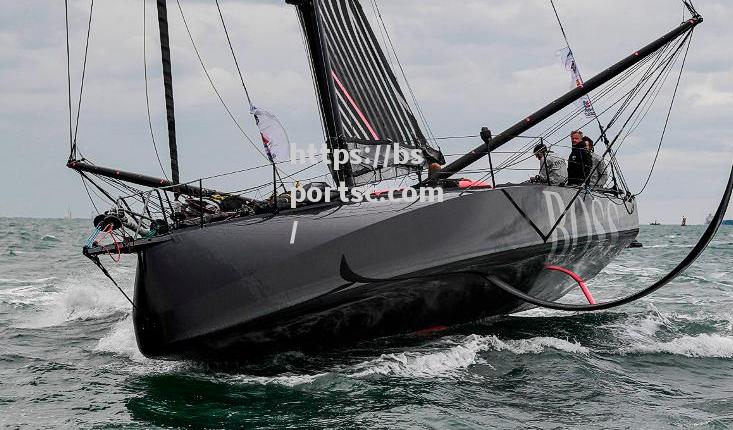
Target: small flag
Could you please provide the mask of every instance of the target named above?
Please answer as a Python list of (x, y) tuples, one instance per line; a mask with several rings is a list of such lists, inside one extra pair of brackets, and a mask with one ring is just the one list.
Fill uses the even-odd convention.
[[(558, 55), (560, 56), (567, 71), (571, 72), (572, 84), (574, 88), (582, 88), (584, 84), (580, 71), (571, 49), (567, 47), (558, 51)], [(585, 115), (590, 118), (595, 118), (596, 114), (593, 107), (589, 96), (585, 95), (577, 101), (578, 105), (583, 108)]]
[(289, 158), (290, 152), (290, 144), (288, 136), (283, 126), (277, 117), (269, 111), (252, 106), (250, 112), (255, 118), (267, 155), (272, 163), (285, 161)]

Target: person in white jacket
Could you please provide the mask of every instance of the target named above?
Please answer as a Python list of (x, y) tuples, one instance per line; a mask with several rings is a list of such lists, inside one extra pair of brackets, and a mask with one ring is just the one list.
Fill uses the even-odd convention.
[(540, 143), (534, 147), (534, 155), (540, 162), (539, 174), (531, 178), (529, 182), (534, 183), (541, 183), (549, 185), (562, 185), (567, 179), (567, 166), (565, 160), (557, 156), (551, 151), (544, 144)]

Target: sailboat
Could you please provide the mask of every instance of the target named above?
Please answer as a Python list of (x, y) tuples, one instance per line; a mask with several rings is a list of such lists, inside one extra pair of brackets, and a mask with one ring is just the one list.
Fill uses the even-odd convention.
[(687, 226), (687, 218), (685, 215), (682, 219), (681, 226), (683, 227)]
[[(305, 40), (329, 158), (337, 151), (397, 146), (423, 155), (421, 163), (403, 163), (385, 158), (374, 164), (348, 162), (342, 170), (330, 169), (334, 184), (344, 183), (350, 192), (394, 178), (414, 178), (410, 190), (438, 187), (444, 192), (442, 200), (409, 202), (381, 197), (364, 202), (318, 201), (292, 207), (278, 203), (278, 177), (274, 173), (270, 200), (205, 187), (203, 180), (180, 181), (177, 154), (173, 90), (166, 0), (157, 1), (171, 165), (171, 180), (103, 166), (79, 157), (74, 138), (67, 166), (110, 202), (111, 209), (100, 211), (83, 252), (108, 274), (99, 257), (133, 254), (138, 260), (132, 307), (137, 344), (144, 355), (159, 359), (236, 359), (278, 351), (336, 347), (363, 340), (461, 324), (529, 309), (535, 306), (497, 287), (499, 280), (541, 300), (556, 301), (577, 286), (551, 266), (590, 280), (637, 238), (639, 223), (636, 197), (627, 189), (613, 157), (621, 135), (684, 51), (693, 30), (703, 19), (687, 2), (691, 16), (670, 31), (532, 113), (518, 116), (520, 121), (495, 136), (484, 127), (474, 149), (430, 173), (427, 165), (445, 163), (445, 157), (423, 128), (359, 0), (286, 0), (295, 8)], [(552, 118), (556, 123), (543, 133), (545, 141), (573, 119), (589, 116), (588, 127), (600, 126), (599, 142), (614, 179), (608, 188), (592, 181), (593, 171), (577, 187), (551, 183), (503, 184), (495, 182), (503, 167), (491, 165), (495, 151)], [(454, 178), (481, 159), (490, 162), (483, 181), (463, 182)], [(607, 106), (615, 118), (604, 125), (591, 107)], [(525, 145), (518, 151), (533, 154)], [(324, 187), (319, 182), (304, 187)], [(635, 79), (631, 88), (622, 85)]]

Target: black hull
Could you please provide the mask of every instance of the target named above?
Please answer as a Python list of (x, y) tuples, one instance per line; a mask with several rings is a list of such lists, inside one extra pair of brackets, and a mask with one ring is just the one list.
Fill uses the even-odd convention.
[[(638, 235), (638, 221), (634, 211), (614, 210), (598, 196), (587, 196), (587, 204), (580, 203), (561, 225), (561, 231), (543, 240), (541, 233), (551, 230), (554, 198), (538, 202), (537, 191), (550, 190), (562, 200), (569, 199), (573, 190), (545, 187), (514, 187), (505, 195), (500, 190), (446, 197), (446, 201), (406, 210), (385, 204), (380, 212), (371, 207), (350, 207), (337, 219), (333, 207), (270, 218), (262, 218), (176, 233), (171, 240), (140, 252), (135, 293), (135, 325), (139, 348), (147, 357), (169, 359), (241, 359), (284, 350), (314, 350), (348, 345), (358, 341), (466, 323), (493, 316), (509, 314), (532, 308), (490, 285), (478, 272), (495, 275), (539, 298), (555, 301), (577, 286), (564, 275), (544, 269), (547, 264), (562, 265), (588, 278), (596, 275)], [(345, 279), (339, 263), (346, 256), (353, 271), (365, 277), (384, 279), (398, 277), (402, 280), (360, 283)], [(500, 215), (502, 220), (474, 228), (472, 220), (450, 221), (450, 213), (475, 216)], [(288, 245), (293, 219), (301, 223), (303, 238), (293, 246)], [(383, 238), (370, 241), (361, 236)], [(466, 258), (449, 258), (460, 254)]]

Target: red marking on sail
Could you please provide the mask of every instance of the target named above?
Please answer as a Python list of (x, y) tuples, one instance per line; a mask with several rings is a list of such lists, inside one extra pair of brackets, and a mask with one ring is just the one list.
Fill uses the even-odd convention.
[(365, 125), (372, 136), (374, 140), (381, 140), (377, 134), (365, 116), (351, 96), (346, 89), (333, 70), (331, 70), (332, 77), (342, 92), (356, 112)]

